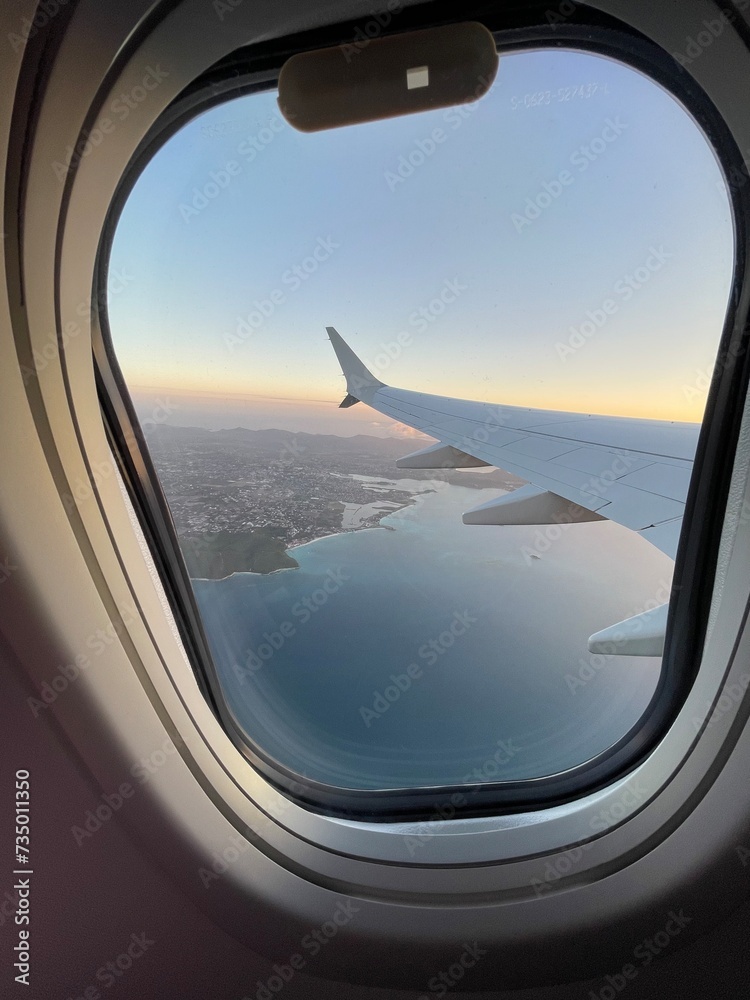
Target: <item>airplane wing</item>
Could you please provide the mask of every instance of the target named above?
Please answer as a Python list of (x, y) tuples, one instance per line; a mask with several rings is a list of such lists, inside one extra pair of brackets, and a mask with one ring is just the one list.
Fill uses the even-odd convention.
[[(636, 531), (674, 559), (677, 548), (699, 432), (698, 424), (613, 417), (515, 407), (442, 397), (391, 387), (376, 379), (333, 327), (326, 328), (346, 379), (348, 394), (341, 407), (349, 407), (361, 401), (381, 413), (437, 439), (438, 444), (406, 456), (396, 464), (401, 468), (425, 469), (497, 466), (528, 481), (530, 485), (465, 512), (463, 519), (466, 524), (560, 524), (607, 518)], [(668, 604), (599, 632), (588, 641), (591, 652), (610, 652), (613, 641), (619, 653), (633, 655), (662, 655)]]

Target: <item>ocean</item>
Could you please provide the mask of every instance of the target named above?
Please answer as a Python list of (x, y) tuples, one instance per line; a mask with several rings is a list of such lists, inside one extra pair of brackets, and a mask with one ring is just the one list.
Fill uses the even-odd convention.
[(537, 777), (559, 772), (592, 758), (623, 736), (639, 719), (652, 697), (661, 668), (658, 658), (589, 655), (588, 635), (643, 610), (671, 580), (673, 562), (634, 533), (607, 521), (561, 527), (463, 526), (461, 512), (499, 493), (434, 482), (398, 480), (398, 488), (412, 490), (418, 503), (386, 516), (380, 527), (330, 536), (290, 550), (300, 567), (263, 576), (244, 572), (220, 581), (193, 581), (227, 704), (250, 738), (281, 763), (307, 778), (354, 789), (393, 788)]

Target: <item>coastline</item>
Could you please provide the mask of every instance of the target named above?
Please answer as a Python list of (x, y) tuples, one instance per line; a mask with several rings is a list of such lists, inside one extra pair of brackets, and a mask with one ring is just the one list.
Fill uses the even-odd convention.
[[(364, 525), (323, 535), (300, 544), (290, 546), (283, 551), (293, 559), (294, 553), (327, 539), (349, 535), (364, 531), (381, 530), (387, 529), (379, 523), (375, 525)], [(201, 583), (224, 582), (238, 576), (246, 576), (267, 577), (278, 573), (295, 572), (300, 569), (299, 565), (294, 567), (280, 567), (264, 574), (253, 570), (240, 570), (223, 577), (191, 577), (191, 582)], [(410, 495), (410, 501), (394, 508), (383, 512), (382, 522), (388, 517), (397, 514), (418, 504), (423, 494), (429, 494), (436, 491), (429, 488)], [(433, 481), (427, 481), (426, 486), (430, 486)], [(396, 529), (389, 526), (391, 531)], [(339, 478), (348, 478), (344, 475)], [(380, 483), (384, 480), (375, 480)]]
[[(410, 500), (389, 510), (378, 511), (383, 515), (377, 524), (364, 524), (344, 530), (335, 531), (286, 548), (284, 553), (294, 559), (296, 553), (327, 539), (346, 536), (365, 531), (380, 530), (397, 530), (396, 526), (382, 524), (390, 517), (415, 508), (429, 496), (439, 492), (439, 487), (447, 488), (451, 485), (441, 480), (409, 480), (412, 484), (420, 486), (418, 490), (409, 493)], [(263, 573), (253, 570), (238, 570), (224, 577), (190, 577), (191, 582), (200, 583), (224, 582), (238, 576), (268, 577), (278, 573), (295, 572), (301, 568), (297, 565), (292, 567), (281, 567)], [(398, 480), (387, 480), (379, 478), (354, 475), (350, 478), (361, 480), (371, 480), (381, 486), (383, 492), (388, 492), (390, 484), (404, 483), (404, 479)], [(350, 477), (334, 473), (341, 479)], [(372, 492), (381, 492), (379, 488)]]

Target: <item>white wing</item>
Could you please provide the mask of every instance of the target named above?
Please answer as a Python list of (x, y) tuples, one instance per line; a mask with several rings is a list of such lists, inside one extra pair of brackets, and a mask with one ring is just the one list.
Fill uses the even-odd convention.
[[(333, 328), (327, 330), (347, 381), (348, 395), (342, 407), (362, 401), (376, 410), (434, 438), (440, 443), (398, 461), (401, 468), (463, 468), (481, 465), (497, 466), (534, 484), (467, 512), (463, 521), (472, 524), (546, 524), (607, 518), (636, 531), (674, 559), (676, 552), (699, 432), (699, 424), (621, 418), (504, 406), (437, 396), (390, 387), (376, 379)], [(614, 640), (620, 644), (620, 651), (638, 655), (660, 655), (663, 649), (667, 606), (626, 621), (592, 637), (588, 643), (593, 652)]]

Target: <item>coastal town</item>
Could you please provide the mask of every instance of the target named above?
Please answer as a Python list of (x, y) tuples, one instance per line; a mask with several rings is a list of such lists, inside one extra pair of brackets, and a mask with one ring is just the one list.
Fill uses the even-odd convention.
[(377, 527), (385, 516), (415, 503), (414, 494), (434, 487), (434, 480), (479, 488), (515, 489), (522, 481), (503, 471), (474, 472), (398, 470), (395, 461), (409, 451), (411, 443), (398, 439), (366, 436), (342, 437), (275, 430), (219, 430), (161, 425), (149, 435), (148, 446), (172, 514), (191, 576), (213, 576), (242, 571), (268, 572), (297, 565), (286, 550), (331, 534)]

